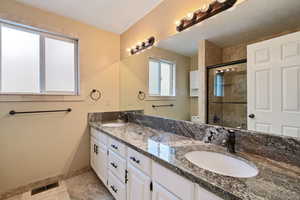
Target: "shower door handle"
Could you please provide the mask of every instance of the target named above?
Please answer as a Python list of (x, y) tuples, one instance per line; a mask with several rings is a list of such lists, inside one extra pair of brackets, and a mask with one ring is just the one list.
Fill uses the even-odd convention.
[(255, 114), (249, 114), (248, 117), (252, 119), (255, 118)]

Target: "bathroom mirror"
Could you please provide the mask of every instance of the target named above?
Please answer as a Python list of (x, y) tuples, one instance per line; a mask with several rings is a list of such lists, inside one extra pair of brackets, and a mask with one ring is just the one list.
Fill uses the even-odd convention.
[[(276, 19), (259, 23), (252, 23), (233, 16), (251, 15), (253, 7), (258, 8), (258, 2), (246, 1), (229, 11), (224, 12), (219, 16), (208, 19), (182, 32), (177, 33), (169, 38), (162, 39), (152, 48), (138, 55), (130, 56), (122, 60), (120, 68), (121, 108), (125, 110), (132, 109), (143, 109), (145, 114), (209, 124), (241, 129), (245, 129), (274, 134), (295, 137), (300, 137), (300, 92), (299, 87), (300, 75), (299, 71), (300, 61), (300, 29), (294, 27), (300, 27), (300, 20), (287, 15), (280, 17), (289, 22), (277, 24)], [(139, 93), (145, 94), (143, 100), (137, 98)], [(255, 15), (251, 21), (255, 22), (255, 17), (260, 18)]]
[[(189, 81), (190, 71), (197, 70), (197, 56), (194, 57), (193, 63), (191, 63), (192, 59), (190, 57), (168, 50), (154, 46), (154, 47), (139, 54), (128, 57), (120, 61), (120, 106), (122, 110), (128, 110), (143, 109), (145, 114), (183, 120), (191, 120), (192, 115), (197, 115), (197, 98), (190, 96), (190, 85)], [(195, 91), (193, 95), (197, 94)]]

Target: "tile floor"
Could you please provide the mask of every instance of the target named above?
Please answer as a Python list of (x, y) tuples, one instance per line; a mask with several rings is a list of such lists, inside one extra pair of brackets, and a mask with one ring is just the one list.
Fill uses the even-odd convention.
[[(74, 177), (65, 180), (65, 184), (67, 188), (71, 200), (114, 200), (114, 199), (102, 183), (97, 177), (94, 172), (90, 171)], [(7, 199), (5, 200), (22, 200), (22, 195), (18, 195)]]

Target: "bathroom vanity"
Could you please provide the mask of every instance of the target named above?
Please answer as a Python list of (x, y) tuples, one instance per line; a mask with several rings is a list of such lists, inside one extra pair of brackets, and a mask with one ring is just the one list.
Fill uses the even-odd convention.
[[(91, 139), (91, 166), (103, 183), (117, 200), (157, 200), (161, 199), (168, 200), (205, 200), (264, 199), (300, 199), (299, 193), (300, 189), (300, 168), (295, 165), (270, 159), (266, 157), (242, 151), (234, 154), (228, 153), (223, 146), (210, 143), (177, 134), (178, 126), (187, 130), (196, 130), (196, 126), (202, 130), (201, 134), (206, 132), (201, 124), (172, 120), (139, 114), (139, 120), (127, 123), (105, 123), (98, 121), (90, 121)], [(195, 160), (189, 158), (193, 152), (203, 152), (214, 153), (219, 156), (226, 158), (226, 162), (231, 164), (236, 161), (241, 161), (250, 168), (240, 175), (238, 171), (231, 171), (232, 175), (222, 175), (222, 171), (216, 171), (197, 164), (203, 159), (203, 163), (207, 163), (204, 155)], [(146, 122), (161, 126), (157, 121), (172, 126), (175, 132), (168, 132), (159, 128), (150, 127)], [(278, 138), (268, 138), (269, 142), (279, 146)], [(227, 164), (215, 163), (222, 170), (222, 164), (226, 169)], [(290, 149), (294, 147), (290, 140), (286, 139), (291, 145)], [(263, 151), (263, 145), (259, 148)], [(243, 138), (238, 135), (239, 139)]]
[[(190, 180), (179, 175), (168, 169), (150, 157), (144, 155), (136, 150), (137, 146), (131, 147), (119, 138), (114, 135), (110, 135), (105, 131), (101, 131), (101, 128), (92, 126), (91, 131), (91, 166), (103, 183), (117, 200), (151, 200), (149, 199), (158, 200), (162, 199), (167, 200), (221, 200), (221, 198), (202, 188)], [(149, 151), (161, 151), (159, 144), (154, 144), (152, 147), (149, 143)], [(111, 129), (126, 129), (126, 127), (121, 128), (108, 128)], [(126, 138), (131, 141), (130, 135)], [(165, 154), (168, 154), (168, 150), (166, 150)], [(144, 140), (140, 140), (141, 144)]]

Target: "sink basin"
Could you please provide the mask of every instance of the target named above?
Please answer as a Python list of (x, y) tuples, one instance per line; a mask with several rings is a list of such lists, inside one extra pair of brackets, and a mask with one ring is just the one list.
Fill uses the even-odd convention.
[(212, 172), (227, 176), (242, 178), (248, 178), (256, 176), (258, 174), (258, 170), (253, 164), (249, 164), (245, 161), (229, 156), (219, 153), (204, 151), (194, 151), (186, 154), (185, 155), (186, 159), (193, 163), (201, 168), (205, 169)]
[(106, 123), (102, 125), (103, 127), (116, 128), (121, 127), (127, 125), (125, 123), (117, 122), (115, 123)]

